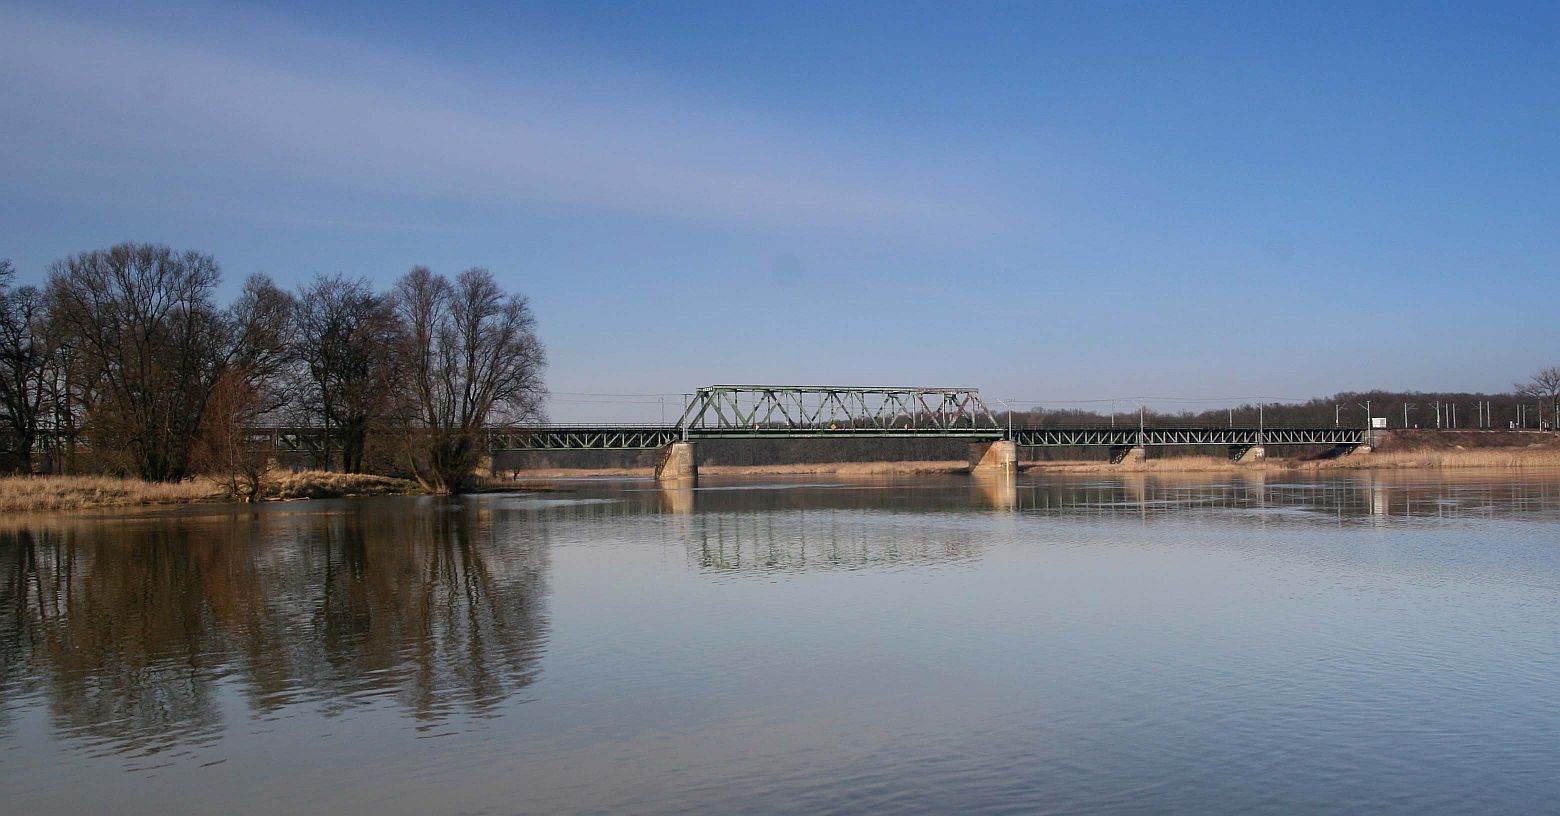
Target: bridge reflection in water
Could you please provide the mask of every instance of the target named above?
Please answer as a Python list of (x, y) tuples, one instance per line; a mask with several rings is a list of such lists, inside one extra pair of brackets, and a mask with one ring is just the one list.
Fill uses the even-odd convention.
[(1289, 474), (1245, 471), (1237, 474), (1125, 474), (1117, 476), (1047, 476), (908, 477), (901, 479), (845, 480), (822, 477), (779, 479), (763, 484), (731, 482), (698, 488), (637, 481), (580, 486), (581, 495), (600, 500), (558, 503), (548, 514), (577, 520), (666, 516), (662, 524), (636, 530), (684, 550), (691, 566), (707, 571), (756, 572), (964, 562), (981, 556), (984, 539), (970, 530), (992, 531), (988, 523), (969, 518), (997, 513), (1025, 526), (1010, 528), (1014, 539), (1046, 540), (1045, 518), (1193, 522), (1202, 514), (1217, 514), (1219, 525), (1311, 525), (1382, 524), (1393, 520), (1479, 518), (1515, 513), (1543, 513), (1560, 516), (1560, 483), (1503, 476), (1467, 477), (1405, 473), (1299, 479)]
[[(92, 754), (121, 754), (150, 767), (182, 746), (207, 744), (234, 728), (223, 716), (237, 700), (258, 721), (302, 704), (332, 716), (363, 707), (398, 710), (429, 729), (458, 716), (484, 717), (526, 694), (541, 673), (551, 627), (548, 601), (554, 542), (571, 543), (575, 570), (621, 559), (645, 567), (645, 546), (673, 556), (648, 562), (696, 579), (827, 571), (971, 568), (1000, 546), (1049, 546), (1063, 530), (1073, 543), (1091, 541), (1085, 526), (1111, 525), (1107, 540), (1131, 540), (1134, 525), (1198, 525), (1216, 513), (1214, 530), (1240, 526), (1414, 524), (1419, 519), (1560, 518), (1560, 480), (1508, 474), (1462, 477), (1417, 472), (1305, 479), (1262, 473), (991, 478), (927, 477), (850, 482), (824, 477), (664, 489), (646, 481), (566, 483), (562, 492), (471, 497), (463, 500), (396, 498), (265, 507), (140, 511), (102, 517), (13, 520), (0, 531), (0, 737), (14, 727), (19, 712), (40, 699), (50, 728)], [(1354, 547), (1353, 535), (1316, 540), (1337, 547)]]
[(1002, 511), (1080, 515), (1165, 514), (1184, 510), (1285, 511), (1316, 520), (1374, 517), (1449, 518), (1511, 512), (1560, 512), (1560, 488), (1551, 480), (1499, 475), (1426, 475), (1422, 472), (1316, 477), (1274, 472), (1244, 471), (1233, 474), (1154, 474), (1017, 476), (997, 473), (963, 477), (913, 476), (897, 479), (778, 478), (766, 484), (662, 485), (639, 481), (583, 487), (585, 494), (610, 499), (604, 503), (560, 509), (570, 514), (613, 515), (660, 513), (684, 515), (760, 505), (765, 509), (845, 509), (920, 512)]

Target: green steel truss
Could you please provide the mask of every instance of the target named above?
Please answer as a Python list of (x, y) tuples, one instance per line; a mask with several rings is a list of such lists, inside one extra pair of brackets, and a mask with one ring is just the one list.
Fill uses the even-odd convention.
[[(1258, 445), (1368, 445), (1368, 431), (1352, 428), (1027, 428), (1005, 429), (974, 389), (956, 388), (720, 385), (698, 389), (675, 426), (604, 425), (495, 426), (483, 429), (481, 443), (488, 452), (566, 450), (646, 450), (663, 448), (677, 441), (729, 438), (961, 438), (975, 440), (1010, 439), (1021, 447), (1099, 446), (1125, 450), (1133, 446), (1224, 445), (1243, 448)], [(323, 449), (324, 435), (321, 429), (304, 427), (251, 428), (252, 439), (282, 452), (319, 454)]]
[(912, 435), (928, 432), (1000, 431), (1001, 426), (975, 389), (961, 388), (720, 385), (697, 389), (677, 425), (693, 437), (703, 432), (718, 432), (723, 436), (739, 435), (745, 431), (754, 435), (823, 436), (842, 430), (905, 431)]

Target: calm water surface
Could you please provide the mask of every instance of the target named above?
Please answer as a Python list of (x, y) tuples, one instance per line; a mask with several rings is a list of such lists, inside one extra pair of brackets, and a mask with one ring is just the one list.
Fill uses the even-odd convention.
[(441, 500), (401, 498), (7, 520), (0, 526), (0, 773), (6, 813), (540, 813), (573, 812), (1035, 813), (1554, 812), (1560, 803), (1560, 475), (1472, 477), (1401, 474), (1314, 480), (1209, 477), (976, 480), (911, 476), (885, 482), (712, 483), (695, 491), (663, 491), (646, 482), (575, 482), (561, 492)]

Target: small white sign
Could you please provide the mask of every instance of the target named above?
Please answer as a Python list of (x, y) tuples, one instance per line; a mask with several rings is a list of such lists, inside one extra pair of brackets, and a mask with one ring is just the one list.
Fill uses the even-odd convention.
[(1371, 417), (1371, 429), (1383, 429), (1387, 428), (1387, 419), (1384, 417)]

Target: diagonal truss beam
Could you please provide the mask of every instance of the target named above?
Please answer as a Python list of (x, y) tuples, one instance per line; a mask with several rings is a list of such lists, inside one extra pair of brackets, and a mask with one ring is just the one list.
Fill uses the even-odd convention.
[(1002, 427), (975, 389), (967, 388), (807, 386), (717, 385), (698, 389), (676, 425), (687, 432), (747, 430), (751, 431), (868, 429), (915, 431), (940, 430), (988, 430)]

